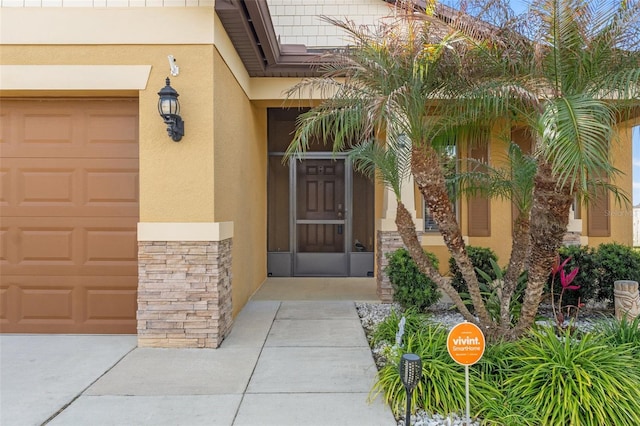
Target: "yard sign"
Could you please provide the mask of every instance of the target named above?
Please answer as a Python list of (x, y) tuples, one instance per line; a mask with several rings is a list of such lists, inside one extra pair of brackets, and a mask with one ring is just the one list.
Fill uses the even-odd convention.
[(479, 361), (483, 354), (485, 349), (485, 339), (483, 334), (479, 327), (472, 323), (468, 322), (464, 322), (455, 326), (449, 333), (447, 340), (447, 348), (450, 355), (455, 362), (467, 366), (472, 365)]
[(470, 424), (469, 380), (469, 366), (474, 364), (479, 361), (483, 354), (485, 349), (485, 340), (484, 335), (479, 327), (472, 323), (466, 321), (453, 327), (448, 336), (447, 341), (447, 350), (454, 361), (465, 366), (465, 385), (466, 407), (466, 425)]

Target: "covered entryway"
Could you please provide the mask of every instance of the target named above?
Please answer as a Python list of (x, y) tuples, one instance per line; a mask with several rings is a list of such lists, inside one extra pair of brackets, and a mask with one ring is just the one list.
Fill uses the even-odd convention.
[(326, 147), (316, 144), (303, 156), (289, 162), (283, 162), (284, 153), (290, 142), (299, 110), (269, 109), (269, 154), (268, 215), (268, 272), (271, 277), (286, 276), (362, 277), (373, 276), (374, 228), (374, 186), (371, 180), (353, 170), (352, 163), (346, 154), (326, 152)]
[(3, 100), (1, 106), (0, 144), (1, 168), (1, 230), (0, 259), (2, 270), (0, 285), (0, 331), (5, 332), (48, 333), (136, 333), (137, 252), (136, 229), (138, 218), (138, 103), (136, 99), (84, 100), (41, 100)]

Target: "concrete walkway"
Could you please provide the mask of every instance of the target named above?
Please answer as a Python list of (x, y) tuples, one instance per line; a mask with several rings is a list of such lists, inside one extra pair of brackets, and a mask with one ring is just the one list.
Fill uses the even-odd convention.
[(0, 425), (39, 425), (48, 420), (50, 425), (146, 425), (273, 426), (396, 425), (392, 414), (379, 398), (369, 404), (368, 395), (374, 380), (376, 369), (352, 301), (251, 300), (237, 317), (230, 335), (218, 350), (160, 349), (135, 348), (135, 336), (22, 336), (2, 335)]

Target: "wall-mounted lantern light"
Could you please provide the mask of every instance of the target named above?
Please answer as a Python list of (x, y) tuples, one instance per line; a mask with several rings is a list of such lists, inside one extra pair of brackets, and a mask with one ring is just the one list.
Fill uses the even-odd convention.
[(179, 93), (171, 87), (169, 78), (167, 76), (166, 81), (166, 86), (158, 92), (159, 97), (158, 106), (159, 114), (167, 125), (167, 134), (176, 142), (180, 141), (184, 133), (184, 122), (179, 114), (180, 114), (180, 105), (178, 99)]

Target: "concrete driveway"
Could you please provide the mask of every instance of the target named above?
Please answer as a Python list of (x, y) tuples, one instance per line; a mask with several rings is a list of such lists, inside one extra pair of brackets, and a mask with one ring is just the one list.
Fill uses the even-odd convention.
[(379, 398), (371, 403), (367, 399), (377, 371), (353, 301), (263, 301), (250, 301), (235, 320), (232, 331), (219, 349), (167, 349), (135, 348), (136, 336), (0, 335), (1, 363), (0, 425), (5, 426), (37, 425), (92, 426), (184, 425), (231, 426), (330, 426), (346, 424), (374, 426), (396, 426), (395, 418)]
[(88, 387), (136, 347), (136, 335), (21, 335), (4, 334), (0, 336), (0, 425), (6, 426), (41, 425), (73, 401)]

